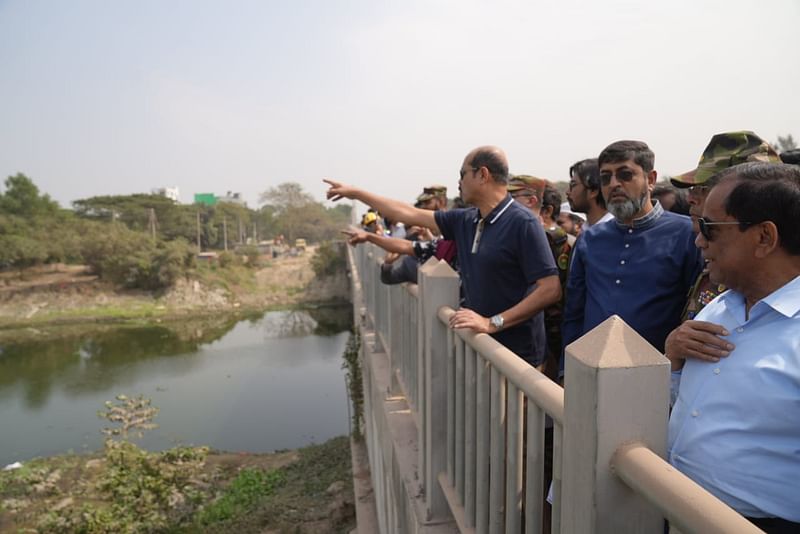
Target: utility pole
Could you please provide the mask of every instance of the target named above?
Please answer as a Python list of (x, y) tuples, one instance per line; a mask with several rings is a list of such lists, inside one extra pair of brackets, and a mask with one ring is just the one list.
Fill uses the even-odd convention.
[(157, 240), (156, 239), (157, 218), (155, 212), (154, 208), (149, 208), (148, 221), (153, 241)]

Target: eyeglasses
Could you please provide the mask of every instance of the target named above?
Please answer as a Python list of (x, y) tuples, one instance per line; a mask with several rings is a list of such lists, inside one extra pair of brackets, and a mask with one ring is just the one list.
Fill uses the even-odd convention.
[(701, 217), (698, 218), (698, 222), (700, 233), (707, 241), (711, 242), (713, 239), (711, 232), (713, 226), (724, 225), (740, 225), (740, 230), (744, 230), (755, 224), (750, 222), (731, 221), (713, 222), (705, 218)]
[[(630, 182), (636, 176), (635, 172), (629, 169), (622, 168), (616, 171), (616, 177), (618, 181), (623, 182)], [(600, 172), (600, 180), (602, 185), (606, 186), (610, 184), (611, 180), (615, 173), (607, 172)]]
[(467, 169), (462, 169), (459, 171), (460, 179), (463, 180), (465, 176), (470, 170), (473, 172), (477, 171), (480, 168), (473, 167), (471, 167)]

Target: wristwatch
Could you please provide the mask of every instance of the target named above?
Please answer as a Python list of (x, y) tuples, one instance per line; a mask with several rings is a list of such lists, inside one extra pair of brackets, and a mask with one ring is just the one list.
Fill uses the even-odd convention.
[(490, 324), (494, 327), (496, 331), (501, 331), (504, 325), (504, 318), (500, 315), (498, 314), (493, 316), (490, 319)]

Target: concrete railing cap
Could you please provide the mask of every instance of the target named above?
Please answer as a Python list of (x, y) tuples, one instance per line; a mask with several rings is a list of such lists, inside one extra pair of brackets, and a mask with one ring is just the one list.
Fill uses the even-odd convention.
[(625, 368), (637, 366), (660, 365), (667, 365), (668, 361), (664, 356), (618, 316), (614, 314), (580, 338), (566, 347), (566, 352), (572, 355), (587, 366), (600, 368)]

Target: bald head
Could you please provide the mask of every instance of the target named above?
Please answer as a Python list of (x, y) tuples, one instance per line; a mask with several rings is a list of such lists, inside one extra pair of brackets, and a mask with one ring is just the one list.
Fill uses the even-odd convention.
[(494, 146), (484, 146), (473, 149), (465, 159), (465, 163), (475, 168), (486, 167), (495, 182), (503, 185), (507, 184), (509, 175), (507, 157), (504, 151), (498, 147)]

